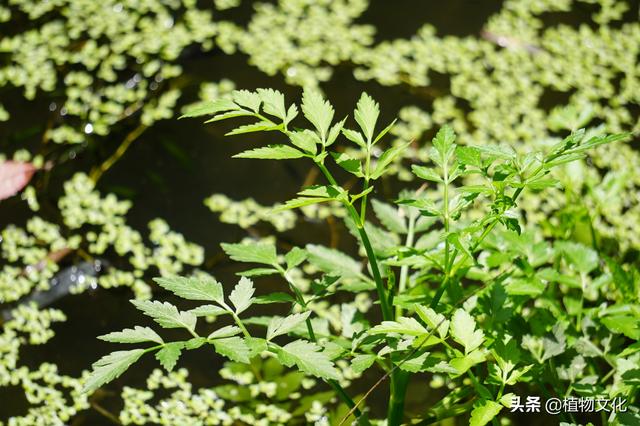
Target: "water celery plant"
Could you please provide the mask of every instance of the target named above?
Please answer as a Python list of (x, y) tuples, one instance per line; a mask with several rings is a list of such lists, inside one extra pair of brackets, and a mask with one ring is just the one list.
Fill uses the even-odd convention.
[[(592, 148), (627, 138), (626, 134), (605, 135), (578, 129), (545, 151), (522, 153), (504, 146), (456, 145), (456, 133), (446, 125), (436, 133), (427, 154), (434, 167), (413, 164), (411, 170), (425, 184), (418, 190), (408, 188), (399, 193), (393, 204), (374, 199), (377, 183), (392, 171), (396, 158), (402, 158), (411, 140), (383, 150), (384, 138), (395, 122), (379, 124), (380, 105), (363, 92), (353, 113), (356, 127), (347, 127), (347, 118), (334, 121), (334, 107), (315, 90), (304, 91), (301, 105), (286, 105), (283, 93), (270, 89), (234, 91), (231, 96), (204, 103), (187, 112), (184, 117), (210, 116), (207, 123), (242, 117), (252, 121), (228, 132), (228, 136), (269, 131), (276, 143), (238, 153), (235, 158), (278, 160), (305, 159), (318, 167), (326, 182), (301, 189), (297, 196), (274, 208), (274, 213), (327, 202), (345, 210), (344, 225), (356, 238), (364, 257), (360, 261), (338, 250), (313, 243), (280, 251), (272, 239), (221, 244), (230, 259), (250, 265), (230, 292), (214, 278), (204, 274), (189, 277), (171, 276), (155, 279), (157, 284), (181, 298), (203, 304), (185, 311), (166, 301), (132, 301), (136, 307), (163, 328), (184, 329), (186, 339), (167, 341), (150, 327), (135, 327), (99, 337), (116, 343), (147, 343), (147, 347), (113, 352), (95, 362), (84, 391), (91, 392), (121, 375), (144, 354), (151, 352), (168, 372), (175, 367), (183, 351), (209, 347), (232, 362), (254, 366), (266, 358), (326, 382), (346, 407), (332, 419), (340, 423), (352, 416), (362, 425), (381, 414), (368, 406), (367, 399), (386, 378), (390, 378), (386, 424), (399, 425), (409, 420), (426, 423), (466, 415), (471, 425), (480, 426), (493, 421), (521, 390), (528, 394), (583, 395), (599, 371), (609, 371), (596, 388), (599, 395), (628, 397), (629, 414), (611, 413), (610, 420), (624, 423), (625, 416), (639, 418), (633, 399), (637, 388), (632, 365), (639, 357), (637, 315), (613, 307), (638, 298), (638, 283), (628, 276), (633, 273), (599, 258), (598, 252), (577, 243), (544, 241), (529, 230), (535, 225), (519, 214), (518, 201), (525, 191), (539, 192), (560, 185), (552, 170), (586, 157)], [(423, 372), (431, 374), (435, 390), (446, 383), (446, 396), (415, 414), (405, 407), (407, 388), (420, 380)], [(363, 396), (353, 397), (348, 385), (360, 374), (376, 365), (382, 378)], [(257, 295), (254, 281), (264, 276), (277, 276), (286, 292)], [(260, 304), (287, 304), (284, 316), (254, 317), (247, 316)], [(349, 293), (355, 302), (336, 305), (338, 318), (327, 324), (327, 303), (343, 299)], [(202, 334), (201, 318), (227, 318), (227, 324)], [(358, 296), (374, 291), (376, 309), (357, 304)], [(610, 301), (604, 312), (590, 304), (600, 296)], [(341, 184), (338, 175), (353, 175), (361, 185)], [(357, 148), (349, 154), (336, 142), (342, 138)], [(630, 282), (624, 287), (610, 278), (613, 274)], [(573, 421), (573, 414), (561, 413), (563, 421)]]

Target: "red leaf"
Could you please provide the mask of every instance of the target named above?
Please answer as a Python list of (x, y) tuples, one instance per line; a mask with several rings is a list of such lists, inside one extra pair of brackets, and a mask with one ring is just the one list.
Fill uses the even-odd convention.
[(10, 160), (0, 163), (0, 200), (6, 199), (16, 194), (24, 188), (28, 184), (37, 168), (33, 164), (25, 162), (19, 162)]

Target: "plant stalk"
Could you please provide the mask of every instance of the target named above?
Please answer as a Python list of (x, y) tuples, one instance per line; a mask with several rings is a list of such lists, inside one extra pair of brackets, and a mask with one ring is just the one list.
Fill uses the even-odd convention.
[(400, 369), (393, 371), (391, 376), (390, 397), (387, 419), (387, 426), (397, 426), (401, 425), (404, 417), (404, 408), (406, 391), (409, 381), (410, 373)]
[[(387, 296), (379, 269), (376, 257), (365, 229), (358, 213), (352, 204), (345, 202), (344, 204), (355, 223), (362, 243), (365, 249), (375, 283), (381, 307), (383, 319), (387, 321), (393, 320), (393, 313), (389, 305)], [(335, 180), (324, 164), (320, 162), (316, 163), (331, 185), (337, 185)]]
[[(415, 214), (412, 213), (412, 210), (408, 209), (408, 229), (405, 244), (406, 248), (413, 248), (416, 218)], [(409, 268), (408, 265), (403, 265), (400, 270), (400, 276), (398, 286), (398, 295), (401, 294), (406, 290), (408, 277)], [(398, 305), (396, 308), (396, 318), (400, 317), (403, 311), (402, 307)]]

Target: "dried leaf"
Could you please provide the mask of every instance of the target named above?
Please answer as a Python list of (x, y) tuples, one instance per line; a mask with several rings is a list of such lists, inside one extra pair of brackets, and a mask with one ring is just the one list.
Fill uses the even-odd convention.
[(28, 184), (37, 168), (32, 163), (12, 161), (11, 160), (0, 163), (0, 201), (16, 195), (20, 191)]

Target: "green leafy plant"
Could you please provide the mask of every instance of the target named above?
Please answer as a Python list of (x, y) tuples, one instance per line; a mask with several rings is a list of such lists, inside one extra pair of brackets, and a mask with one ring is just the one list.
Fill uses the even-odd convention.
[[(103, 340), (120, 343), (148, 343), (147, 348), (113, 352), (96, 362), (84, 388), (89, 393), (121, 375), (144, 354), (153, 352), (161, 365), (171, 372), (183, 351), (207, 346), (233, 362), (250, 365), (263, 358), (273, 358), (281, 365), (323, 380), (347, 408), (334, 419), (339, 424), (352, 416), (362, 425), (378, 414), (367, 408), (367, 397), (389, 378), (389, 397), (386, 418), (389, 425), (398, 425), (410, 418), (427, 423), (465, 415), (474, 426), (490, 423), (523, 390), (529, 394), (557, 395), (599, 395), (626, 397), (629, 408), (626, 413), (611, 413), (609, 421), (623, 423), (639, 417), (635, 401), (640, 353), (637, 304), (640, 288), (637, 270), (623, 267), (594, 250), (574, 242), (542, 240), (533, 230), (537, 226), (521, 216), (517, 207), (522, 193), (560, 186), (552, 171), (587, 156), (590, 149), (626, 138), (627, 134), (605, 135), (578, 130), (544, 151), (523, 154), (503, 146), (457, 146), (455, 132), (447, 125), (438, 131), (427, 154), (434, 167), (413, 164), (412, 172), (425, 183), (421, 188), (402, 190), (393, 204), (373, 199), (377, 181), (393, 171), (394, 160), (402, 157), (410, 141), (382, 150), (383, 139), (395, 123), (379, 125), (380, 105), (364, 92), (353, 114), (358, 129), (346, 128), (346, 119), (334, 121), (334, 107), (316, 91), (305, 90), (300, 107), (286, 104), (282, 93), (269, 89), (234, 91), (231, 96), (204, 103), (187, 112), (184, 117), (210, 116), (209, 123), (243, 116), (253, 121), (229, 131), (228, 136), (269, 131), (284, 141), (242, 152), (235, 158), (280, 160), (305, 159), (314, 163), (326, 180), (326, 184), (308, 186), (273, 211), (290, 210), (321, 203), (337, 203), (345, 210), (344, 222), (359, 244), (363, 257), (359, 261), (334, 248), (311, 244), (279, 253), (274, 241), (260, 239), (221, 245), (231, 260), (252, 265), (229, 293), (219, 281), (207, 276), (157, 278), (156, 283), (183, 299), (204, 303), (186, 311), (164, 301), (133, 301), (134, 305), (163, 328), (185, 330), (187, 340), (166, 341), (150, 327), (137, 327), (101, 336)], [(441, 392), (438, 402), (413, 414), (405, 409), (406, 390), (425, 371), (433, 378), (428, 386)], [(348, 395), (351, 379), (376, 365), (381, 379), (360, 398)], [(253, 280), (268, 275), (279, 277), (288, 291), (257, 295)], [(285, 316), (249, 317), (248, 312), (258, 304), (288, 304)], [(228, 318), (228, 324), (201, 335), (197, 327), (199, 317)], [(355, 301), (338, 306), (338, 319), (328, 324), (326, 304), (343, 297), (350, 293)], [(375, 313), (370, 306), (357, 306), (357, 295), (375, 291)], [(335, 142), (342, 137), (356, 146), (356, 155), (348, 154)], [(339, 185), (339, 175), (353, 175), (362, 185)], [(311, 126), (298, 128), (299, 110)], [(568, 413), (565, 421), (575, 421)]]

